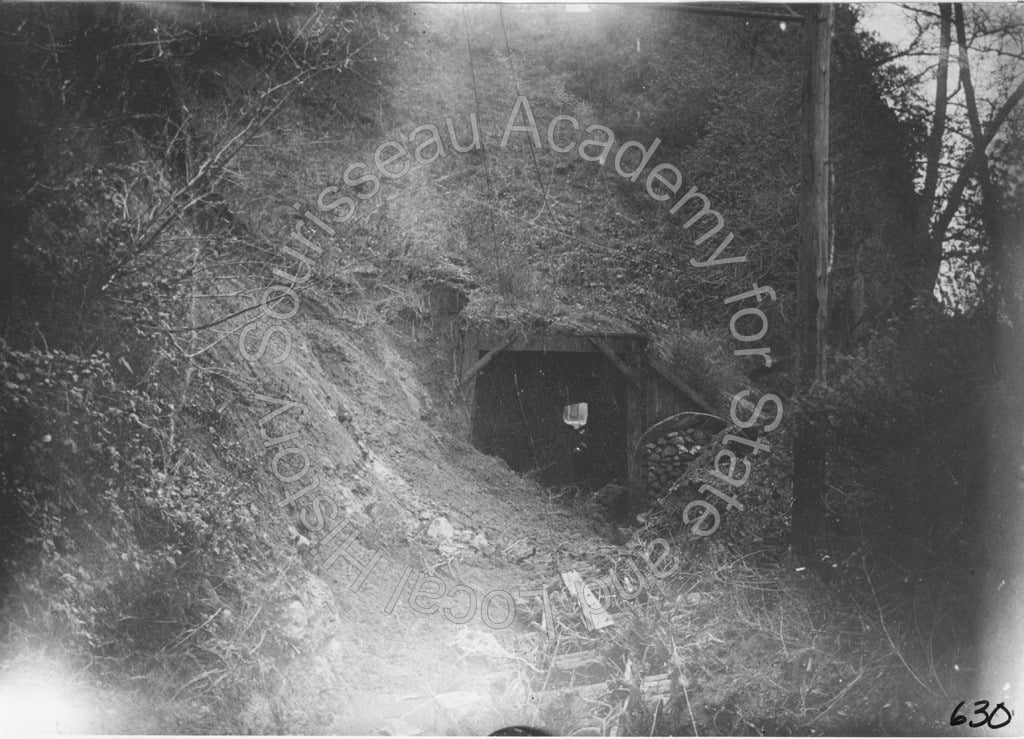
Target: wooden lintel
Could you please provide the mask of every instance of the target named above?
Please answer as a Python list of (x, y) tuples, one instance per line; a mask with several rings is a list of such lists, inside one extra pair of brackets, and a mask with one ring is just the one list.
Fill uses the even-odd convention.
[(650, 355), (646, 355), (645, 359), (650, 367), (671, 384), (694, 401), (703, 410), (709, 413), (715, 413), (717, 412), (713, 405), (707, 401), (704, 397), (679, 378), (672, 370), (659, 360)]
[(589, 339), (592, 344), (597, 347), (600, 352), (605, 355), (614, 366), (635, 386), (640, 387), (641, 383), (630, 369), (607, 343), (600, 338), (590, 335)]
[(513, 335), (488, 351), (485, 355), (481, 357), (470, 367), (464, 372), (459, 382), (459, 386), (463, 385), (473, 377), (489, 363), (492, 361), (495, 356), (510, 345), (517, 340), (518, 336)]

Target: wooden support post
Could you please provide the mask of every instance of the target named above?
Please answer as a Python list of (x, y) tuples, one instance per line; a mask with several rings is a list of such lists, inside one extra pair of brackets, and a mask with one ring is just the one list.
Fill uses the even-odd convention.
[[(644, 415), (644, 398), (643, 385), (638, 377), (639, 367), (631, 367), (617, 355), (609, 345), (599, 337), (591, 336), (590, 341), (619, 371), (627, 380), (625, 391), (626, 435), (625, 444), (627, 485), (629, 498), (629, 511), (631, 515), (637, 512), (642, 491), (641, 469), (634, 452), (643, 431), (642, 422)], [(635, 354), (630, 353), (630, 363), (636, 364)]]
[(638, 455), (634, 453), (643, 433), (642, 423), (645, 415), (643, 387), (638, 383), (627, 383), (625, 390), (626, 434), (625, 444), (627, 483), (629, 499), (629, 516), (639, 513), (643, 489), (642, 470)]
[[(816, 382), (825, 380), (824, 334), (827, 316), (827, 273), (830, 253), (829, 92), (831, 36), (833, 21), (833, 6), (826, 4), (807, 5), (804, 27), (806, 56), (802, 96), (801, 143), (800, 241), (798, 259), (795, 356), (798, 391), (806, 391)], [(821, 432), (812, 414), (803, 413), (798, 418), (794, 448), (792, 544), (798, 552), (808, 555), (820, 520), (822, 505), (821, 493), (825, 483), (825, 447)]]

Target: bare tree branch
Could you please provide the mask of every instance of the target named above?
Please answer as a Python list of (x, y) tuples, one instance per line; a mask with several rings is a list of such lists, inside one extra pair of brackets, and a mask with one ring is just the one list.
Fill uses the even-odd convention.
[(957, 178), (946, 197), (946, 206), (936, 221), (932, 230), (933, 238), (938, 241), (942, 240), (951, 222), (962, 204), (963, 194), (979, 167), (987, 161), (986, 149), (1014, 109), (1024, 97), (1024, 82), (1021, 82), (998, 110), (985, 128), (980, 139), (975, 142), (970, 155), (965, 162)]

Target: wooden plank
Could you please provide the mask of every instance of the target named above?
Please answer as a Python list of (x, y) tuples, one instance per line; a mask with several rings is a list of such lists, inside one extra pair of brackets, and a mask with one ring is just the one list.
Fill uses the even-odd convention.
[(460, 380), (459, 385), (463, 385), (472, 378), (489, 363), (493, 360), (495, 356), (515, 341), (519, 337), (513, 336), (508, 338), (502, 343), (489, 350), (484, 356), (479, 358), (469, 369), (464, 372)]
[(566, 671), (575, 670), (591, 664), (599, 664), (603, 657), (595, 650), (587, 650), (585, 651), (558, 655), (552, 659), (551, 668)]
[(654, 370), (663, 378), (695, 402), (701, 409), (709, 413), (716, 413), (715, 408), (704, 397), (675, 375), (675, 373), (663, 363), (651, 355), (646, 355), (645, 359), (648, 365)]
[[(543, 333), (519, 333), (517, 339), (507, 347), (505, 351), (574, 352), (596, 353), (600, 350), (590, 341), (591, 334)], [(639, 353), (644, 350), (645, 343), (641, 337), (602, 334), (599, 338), (617, 354)], [(477, 344), (482, 347), (493, 346), (504, 339), (507, 334), (492, 334), (476, 332)]]
[(637, 377), (608, 344), (600, 338), (590, 335), (589, 339), (627, 379), (636, 387), (640, 387), (641, 383)]
[[(522, 336), (508, 348), (512, 351), (571, 352), (597, 353), (599, 349), (593, 344), (588, 335), (541, 334), (541, 335)], [(617, 353), (637, 352), (638, 342), (624, 339), (602, 337), (603, 341)]]
[(587, 352), (596, 352), (596, 348), (588, 341), (586, 337), (578, 336), (552, 335), (523, 336), (508, 348), (512, 351), (557, 352), (568, 352), (572, 353)]
[(561, 700), (570, 696), (576, 695), (586, 700), (593, 701), (600, 699), (610, 692), (606, 681), (586, 685), (557, 688), (543, 691), (533, 694), (537, 701), (544, 705), (548, 702), (554, 700)]
[(668, 672), (657, 675), (649, 676), (642, 678), (640, 687), (642, 697), (645, 703), (652, 704), (658, 701), (670, 699), (673, 685), (673, 680)]

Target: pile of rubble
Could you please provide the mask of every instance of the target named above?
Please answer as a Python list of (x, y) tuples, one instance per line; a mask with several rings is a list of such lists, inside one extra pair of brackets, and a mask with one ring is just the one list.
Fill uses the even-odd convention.
[(696, 458), (712, 439), (713, 435), (709, 431), (699, 428), (691, 428), (670, 431), (643, 446), (643, 461), (644, 479), (648, 492), (655, 495), (665, 493), (684, 473), (690, 462)]

